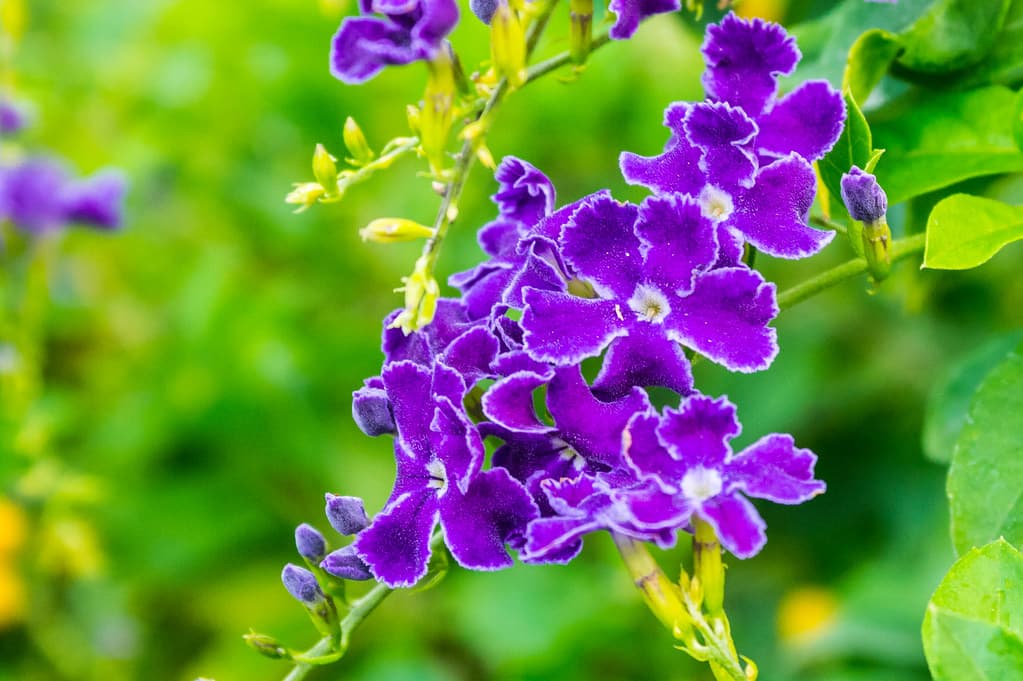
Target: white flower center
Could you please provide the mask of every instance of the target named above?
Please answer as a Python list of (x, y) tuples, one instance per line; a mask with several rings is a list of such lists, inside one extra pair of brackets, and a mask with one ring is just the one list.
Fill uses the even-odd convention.
[(728, 219), (734, 211), (734, 204), (730, 195), (714, 186), (708, 184), (703, 189), (698, 198), (702, 214), (713, 222), (720, 222)]
[(691, 470), (686, 473), (681, 483), (681, 489), (683, 494), (687, 499), (699, 502), (704, 501), (718, 495), (722, 491), (723, 481), (718, 471), (699, 467)]
[(656, 324), (661, 324), (671, 311), (669, 300), (658, 288), (641, 283), (636, 289), (633, 295), (628, 302), (630, 309), (634, 311), (640, 319)]
[(556, 437), (553, 441), (555, 450), (559, 452), (559, 457), (562, 461), (569, 462), (574, 470), (578, 471), (582, 471), (586, 464), (586, 460), (566, 442)]
[(446, 493), (448, 486), (447, 474), (443, 462), (438, 459), (433, 458), (427, 466), (427, 471), (429, 475), (428, 487), (438, 490), (437, 496), (441, 497)]

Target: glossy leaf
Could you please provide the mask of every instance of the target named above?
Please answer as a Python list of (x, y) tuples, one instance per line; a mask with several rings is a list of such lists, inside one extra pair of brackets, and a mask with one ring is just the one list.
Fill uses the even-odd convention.
[(1023, 207), (1012, 206), (996, 200), (962, 194), (955, 194), (939, 202), (932, 211), (928, 220), (925, 252), (923, 266), (932, 269), (945, 269), (958, 270), (976, 267), (986, 262), (1006, 245), (1023, 237)]
[(972, 87), (991, 84), (1014, 85), (1023, 82), (1023, 0), (1013, 0), (1007, 17), (1001, 31), (996, 37), (993, 47), (982, 62), (963, 72), (960, 85), (964, 87)]
[(1016, 544), (1023, 543), (1023, 422), (1020, 416), (1023, 412), (1023, 346), (1018, 346), (985, 378), (973, 399), (966, 423), (957, 441), (949, 471), (947, 488), (950, 505), (952, 538), (959, 555), (1002, 536)]
[(841, 206), (841, 178), (854, 164), (864, 169), (870, 161), (873, 154), (871, 129), (852, 94), (847, 89), (843, 95), (846, 109), (846, 124), (840, 137), (830, 152), (818, 162), (819, 173), (835, 205)]
[(981, 548), (972, 550), (955, 563), (934, 594), (927, 608), (922, 630), (925, 653), (934, 681), (987, 681), (1018, 678), (1023, 665), (1023, 609), (1023, 556), (1003, 538)]
[(1023, 339), (1023, 330), (990, 340), (951, 365), (937, 381), (931, 391), (926, 408), (922, 441), (924, 453), (929, 459), (941, 463), (948, 463), (952, 456), (956, 441), (966, 422), (971, 399), (984, 379)]
[(871, 128), (876, 146), (887, 150), (884, 162), (878, 166), (877, 176), (892, 205), (973, 177), (1023, 171), (1023, 155), (1013, 139), (1012, 126), (1016, 105), (1014, 92), (1000, 85), (962, 92), (914, 91), (872, 116)]
[(887, 71), (896, 57), (904, 47), (900, 36), (881, 29), (872, 29), (862, 34), (855, 42), (850, 50), (843, 78), (843, 89), (848, 89), (857, 101), (865, 101)]
[(1006, 18), (1011, 2), (1007, 0), (939, 0), (902, 35), (902, 41), (905, 49), (898, 59), (899, 64), (911, 70), (929, 74), (937, 74), (955, 72), (980, 62), (993, 47)]

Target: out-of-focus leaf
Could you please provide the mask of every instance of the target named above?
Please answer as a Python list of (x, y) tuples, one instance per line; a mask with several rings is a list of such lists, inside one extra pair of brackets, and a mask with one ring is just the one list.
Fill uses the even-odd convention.
[(1023, 623), (1023, 556), (1003, 538), (981, 548), (972, 550), (955, 563), (936, 591), (929, 604), (923, 625), (923, 642), (928, 664), (935, 681), (986, 681), (1017, 678), (1023, 668)]
[(928, 219), (924, 260), (923, 266), (932, 269), (969, 269), (985, 263), (1006, 245), (1023, 237), (1023, 208), (1012, 206), (996, 200), (962, 194), (955, 194), (939, 202), (932, 211)]
[(997, 365), (1023, 340), (1023, 330), (990, 341), (977, 348), (948, 368), (936, 383), (930, 394), (926, 409), (922, 439), (924, 453), (930, 460), (946, 464), (951, 458), (956, 441), (966, 421), (971, 399), (986, 376)]
[(972, 177), (1023, 171), (1023, 155), (1013, 139), (1012, 126), (1016, 104), (1014, 92), (1001, 86), (993, 86), (971, 91), (936, 93), (932, 91), (915, 91), (872, 116), (871, 128), (875, 145), (888, 151), (883, 162), (876, 174), (892, 205)]
[[(1012, 129), (1013, 135), (1018, 148), (1023, 151), (1023, 89), (1017, 94)], [(1023, 37), (1021, 37), (1021, 44), (1023, 44)]]
[(1023, 543), (1023, 421), (1023, 347), (1018, 346), (985, 378), (973, 399), (966, 424), (962, 430), (953, 453), (948, 479), (948, 494), (950, 503), (952, 540), (959, 555), (1002, 536), (1015, 544)]
[(960, 85), (968, 87), (991, 84), (1013, 85), (1023, 81), (1023, 0), (1013, 0), (1001, 32), (995, 37), (994, 44), (984, 60), (963, 73)]
[(857, 101), (865, 101), (889, 68), (892, 62), (903, 48), (903, 44), (899, 36), (881, 29), (872, 29), (862, 34), (855, 42), (850, 50), (843, 78), (843, 88), (849, 90)]
[(911, 70), (931, 74), (949, 73), (971, 66), (982, 60), (993, 47), (1006, 18), (1011, 0), (938, 0), (901, 36), (905, 50), (898, 58), (899, 64)]

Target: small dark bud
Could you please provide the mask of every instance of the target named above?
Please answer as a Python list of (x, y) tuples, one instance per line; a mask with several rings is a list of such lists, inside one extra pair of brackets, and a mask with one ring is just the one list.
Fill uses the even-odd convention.
[(498, 5), (498, 0), (470, 0), (470, 7), (473, 13), (485, 24), (489, 25)]
[(315, 607), (325, 602), (325, 597), (313, 573), (308, 570), (289, 563), (282, 571), (282, 582), (290, 594), (297, 600), (308, 607)]
[(338, 496), (328, 493), (325, 495), (326, 503), (325, 511), (328, 520), (333, 528), (342, 535), (354, 535), (369, 526), (369, 519), (364, 507), (363, 499), (357, 497), (347, 496)]
[(312, 563), (317, 563), (322, 560), (326, 553), (326, 543), (322, 534), (315, 528), (308, 524), (303, 523), (296, 528), (295, 533), (295, 541), (297, 550), (300, 556)]
[(323, 570), (330, 574), (343, 579), (358, 581), (369, 580), (373, 578), (368, 566), (355, 552), (354, 547), (349, 545), (327, 555), (320, 565)]
[(878, 183), (875, 176), (853, 165), (849, 173), (844, 174), (841, 179), (841, 193), (843, 201), (849, 213), (855, 220), (866, 223), (874, 223), (885, 217), (887, 210), (887, 198), (885, 193)]
[(374, 437), (384, 434), (392, 434), (396, 432), (390, 401), (385, 391), (378, 388), (364, 387), (353, 392), (352, 415), (357, 426), (367, 435)]

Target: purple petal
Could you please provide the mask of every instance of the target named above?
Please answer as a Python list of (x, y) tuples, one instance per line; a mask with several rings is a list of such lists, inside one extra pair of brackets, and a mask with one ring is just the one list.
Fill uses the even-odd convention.
[(419, 52), (419, 58), (424, 59), (433, 58), (440, 49), (444, 38), (454, 29), (458, 22), (459, 12), (456, 0), (419, 0), (419, 6), (423, 12), (412, 29), (412, 38)]
[(532, 499), (521, 484), (516, 481), (502, 467), (484, 472), (476, 477), (465, 494), (461, 495), (451, 490), (440, 499), (440, 516), (447, 544), (457, 562), (467, 569), (490, 571), (510, 567), (514, 562), (505, 549), (505, 544), (509, 542), (518, 543), (526, 531), (527, 523), (538, 517), (538, 511)]
[(366, 562), (375, 578), (392, 588), (411, 587), (427, 573), (431, 536), (438, 519), (438, 504), (433, 491), (427, 488), (417, 494), (406, 493), (392, 500), (374, 519), (373, 523), (359, 534), (353, 545), (358, 556)]
[(63, 187), (60, 198), (67, 220), (102, 229), (116, 229), (122, 225), (123, 202), (127, 186), (126, 178), (119, 171), (104, 171), (85, 179), (73, 181)]
[(795, 42), (780, 25), (766, 22), (760, 19), (744, 20), (730, 13), (717, 25), (709, 25), (702, 48), (707, 66), (703, 76), (703, 83), (709, 98), (716, 101), (724, 101), (742, 108), (752, 117), (758, 117), (774, 97), (777, 87), (777, 76), (792, 74), (801, 56)]
[(454, 404), (447, 397), (436, 397), (436, 406), (429, 436), (432, 454), (443, 464), (445, 473), (449, 482), (453, 480), (464, 494), (481, 468), (485, 454), (481, 436), (473, 423), (461, 407)]
[(468, 330), (452, 342), (439, 357), (440, 362), (454, 370), (463, 377), (467, 388), (472, 386), (480, 380), (491, 376), (490, 365), (497, 356), (499, 348), (498, 340), (486, 327), (475, 327)]
[(38, 157), (28, 159), (13, 167), (4, 169), (0, 177), (0, 220), (9, 218), (20, 230), (37, 234), (53, 231), (66, 226), (67, 218), (63, 203), (59, 198), (68, 181), (67, 173), (61, 164), (48, 158)]
[(662, 442), (658, 434), (662, 419), (655, 411), (634, 414), (623, 433), (623, 460), (640, 480), (652, 480), (664, 493), (673, 494), (679, 491), (679, 484), (686, 471), (687, 466), (671, 455)]
[(712, 184), (722, 187), (752, 186), (755, 173), (758, 165), (751, 141), (757, 136), (758, 128), (756, 123), (741, 109), (724, 102), (702, 102), (693, 106), (686, 117), (684, 124), (688, 139), (703, 152), (699, 166)]
[(575, 201), (560, 208), (548, 216), (539, 221), (530, 232), (531, 237), (541, 237), (551, 244), (556, 244), (560, 241), (561, 235), (565, 225), (580, 206), (585, 203), (600, 197), (610, 197), (610, 192), (606, 190), (601, 190)]
[(547, 399), (548, 409), (562, 438), (587, 460), (601, 463), (611, 467), (619, 465), (621, 461), (621, 441), (622, 433), (632, 415), (649, 407), (649, 400), (642, 388), (635, 388), (626, 396), (611, 402), (604, 402), (595, 398), (582, 376), (578, 366), (559, 369), (548, 387)]
[(566, 291), (565, 279), (555, 266), (537, 252), (547, 247), (535, 242), (529, 246), (528, 255), (509, 279), (502, 296), (501, 301), (513, 307), (521, 309), (524, 305), (523, 297), (525, 289), (530, 288), (551, 291)]
[(615, 40), (623, 40), (632, 37), (642, 20), (656, 14), (679, 11), (681, 4), (680, 0), (611, 0), (608, 7), (610, 11), (616, 14), (616, 21), (609, 31), (610, 37)]
[(590, 532), (602, 529), (601, 523), (588, 518), (572, 518), (554, 517), (535, 520), (529, 524), (527, 531), (527, 540), (520, 557), (526, 563), (566, 564), (576, 557), (582, 549), (582, 536)]
[(751, 496), (783, 504), (799, 504), (824, 492), (826, 487), (822, 481), (814, 479), (814, 468), (817, 458), (810, 450), (796, 448), (792, 436), (784, 434), (771, 434), (762, 438), (743, 451), (729, 462), (728, 467), (730, 476), (744, 492)]
[(744, 242), (742, 236), (737, 232), (724, 226), (719, 224), (716, 233), (719, 246), (718, 258), (711, 269), (716, 269), (740, 266), (744, 255)]
[(499, 182), (500, 188), (492, 198), (498, 206), (501, 215), (530, 227), (553, 211), (555, 203), (555, 190), (549, 179), (538, 169), (527, 162), (512, 156), (506, 156), (495, 171), (495, 178)]
[(554, 428), (542, 422), (536, 414), (533, 402), (533, 394), (536, 389), (550, 381), (550, 376), (526, 371), (520, 371), (499, 380), (483, 395), (482, 402), (483, 410), (488, 419), (508, 429), (522, 432), (539, 433), (552, 432)]
[(545, 481), (542, 485), (543, 490), (554, 510), (562, 516), (583, 518), (587, 516), (586, 501), (595, 495), (603, 494), (598, 487), (596, 479), (587, 475), (581, 475), (574, 478), (553, 479)]
[(387, 20), (375, 17), (349, 17), (344, 20), (332, 41), (330, 56), (330, 71), (333, 76), (348, 84), (358, 84), (369, 80), (387, 65), (409, 64), (421, 57), (410, 45), (410, 35), (406, 30)]
[(715, 238), (715, 225), (702, 214), (700, 207), (693, 198), (685, 195), (672, 194), (664, 196), (647, 198), (641, 205), (635, 231), (642, 243), (643, 259), (643, 275), (646, 282), (654, 283), (661, 289), (679, 294), (691, 292), (696, 272), (708, 269), (716, 260), (718, 248)]
[(703, 503), (698, 513), (714, 528), (721, 545), (736, 557), (742, 559), (750, 558), (758, 553), (766, 543), (766, 524), (751, 503), (739, 494), (721, 495)]
[(582, 204), (565, 225), (562, 234), (562, 252), (566, 261), (579, 277), (589, 281), (601, 297), (627, 299), (633, 292), (640, 280), (641, 262), (640, 243), (633, 230), (638, 216), (638, 208), (632, 204), (620, 203), (606, 195), (599, 195)]
[(523, 351), (517, 350), (503, 354), (494, 361), (491, 367), (494, 374), (501, 376), (509, 376), (514, 373), (523, 371), (542, 374), (549, 379), (553, 374), (551, 368), (545, 363), (533, 359)]
[(518, 242), (521, 237), (520, 226), (515, 220), (499, 218), (480, 229), (477, 235), (477, 240), (482, 250), (491, 257), (507, 259), (515, 256)]
[(549, 361), (559, 365), (577, 364), (584, 358), (598, 355), (614, 338), (627, 334), (627, 327), (621, 306), (608, 300), (578, 298), (564, 293), (527, 289), (524, 295), (525, 305), (521, 322), (525, 349), (530, 356), (539, 361)]
[(382, 376), (390, 402), (398, 435), (398, 442), (405, 451), (417, 457), (429, 457), (430, 446), (429, 441), (430, 425), (433, 419), (434, 406), (431, 397), (432, 375), (425, 369), (410, 361), (400, 361), (385, 366)]
[[(729, 441), (740, 433), (741, 427), (737, 419), (735, 406), (723, 397), (716, 400), (700, 394), (694, 394), (682, 402), (678, 410), (666, 408), (660, 425), (657, 429), (657, 434), (662, 444), (666, 446), (672, 457), (684, 464), (684, 469), (703, 468), (710, 470), (718, 470), (723, 466), (730, 452)], [(665, 473), (668, 469), (662, 466), (656, 469)], [(670, 487), (672, 481), (666, 481)]]
[(630, 393), (634, 387), (662, 386), (684, 395), (691, 392), (693, 384), (689, 361), (678, 343), (665, 337), (661, 331), (651, 325), (635, 325), (628, 335), (614, 339), (608, 347), (601, 370), (593, 384), (593, 393), (605, 400), (621, 397)]
[[(629, 533), (650, 534), (655, 537), (662, 548), (667, 548), (674, 544), (675, 531), (688, 525), (694, 507), (684, 499), (664, 492), (655, 485), (648, 485), (622, 492), (616, 492), (611, 495), (623, 514), (628, 517), (628, 522), (620, 528)], [(669, 532), (663, 540), (656, 535), (665, 530)]]
[(353, 545), (349, 545), (331, 552), (321, 561), (320, 566), (326, 572), (340, 578), (355, 581), (363, 581), (372, 579), (373, 575), (368, 565), (357, 554)]
[(737, 267), (714, 270), (699, 277), (692, 293), (679, 303), (665, 321), (675, 339), (732, 371), (747, 373), (767, 368), (777, 354), (776, 330), (767, 326), (778, 313), (774, 285), (764, 281), (760, 274), (752, 270)]
[(468, 277), (464, 279), (449, 280), (450, 284), (463, 292), (462, 300), (469, 318), (475, 320), (483, 319), (491, 315), (495, 307), (503, 303), (509, 285), (518, 272), (517, 268), (509, 263), (497, 263), (492, 261), (483, 263), (469, 272), (461, 273), (469, 276), (470, 272), (480, 276), (470, 281)]
[(805, 83), (782, 99), (764, 116), (759, 119), (760, 133), (757, 139), (757, 147), (760, 152), (778, 157), (782, 157), (794, 152), (802, 156), (809, 161), (815, 161), (824, 157), (838, 139), (842, 131), (845, 117), (845, 109), (841, 95), (825, 81), (811, 81)]
[(389, 324), (400, 311), (394, 311), (387, 317), (382, 337), (382, 347), (385, 357), (385, 363), (408, 360), (426, 367), (432, 367), (435, 357), (446, 349), (449, 344), (465, 332), (473, 323), (469, 321), (466, 310), (460, 301), (448, 298), (443, 298), (439, 300), (433, 321), (423, 329), (407, 335), (398, 328), (389, 328)]
[(620, 157), (620, 167), (623, 177), (628, 184), (644, 186), (657, 193), (681, 193), (697, 195), (705, 183), (703, 172), (699, 168), (702, 152), (682, 137), (676, 135), (668, 142), (663, 153), (654, 157), (644, 157), (628, 152), (623, 152)]
[(758, 170), (755, 185), (736, 199), (734, 212), (727, 224), (743, 234), (746, 239), (761, 251), (780, 258), (796, 259), (809, 256), (819, 251), (833, 239), (835, 232), (818, 230), (808, 226), (807, 219), (816, 191), (816, 177), (808, 161), (793, 154)]

